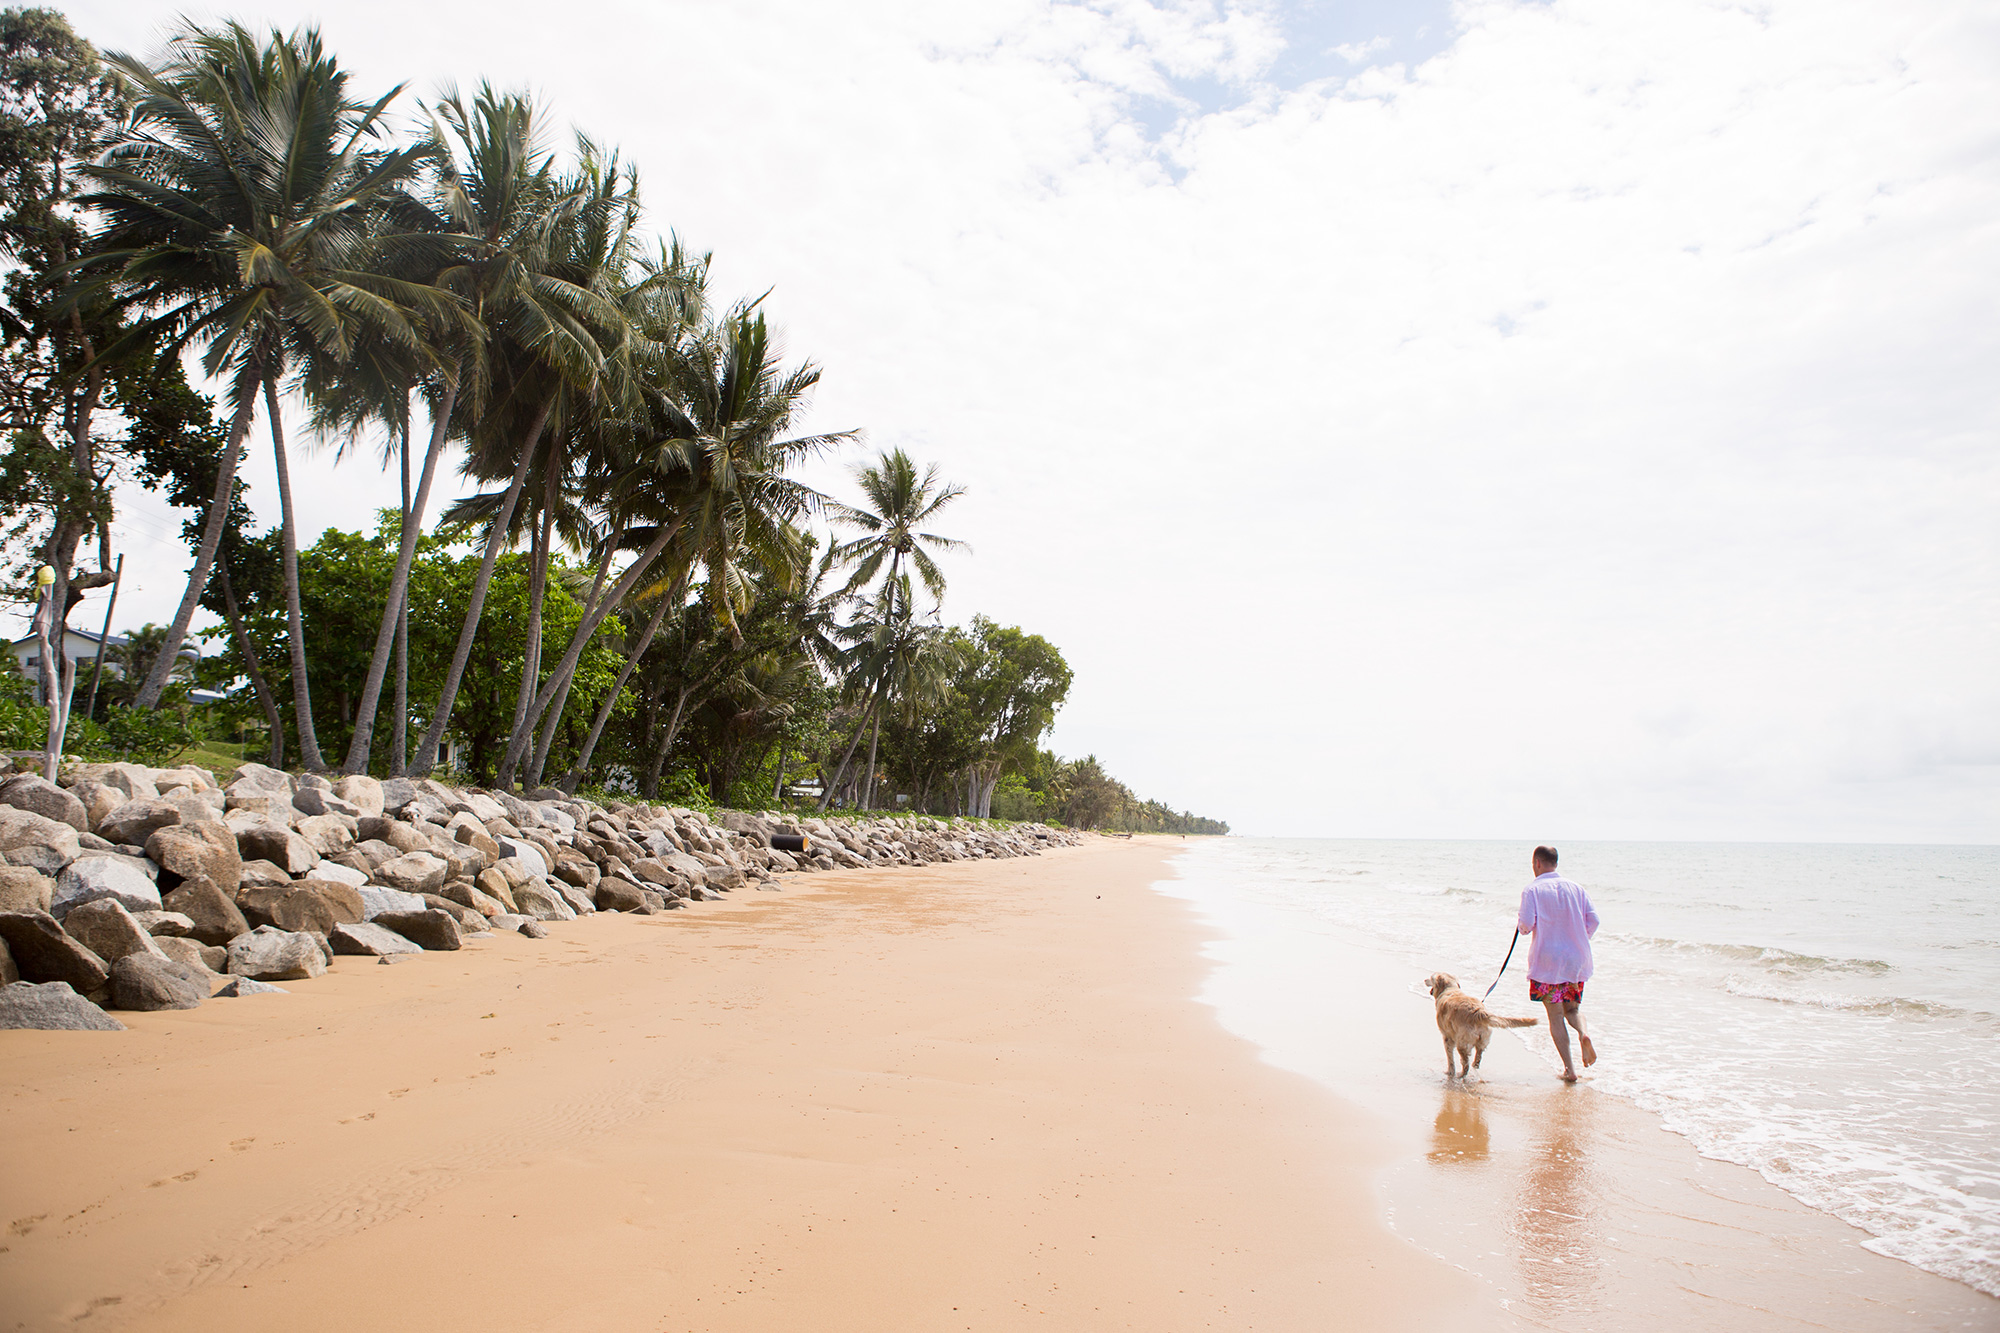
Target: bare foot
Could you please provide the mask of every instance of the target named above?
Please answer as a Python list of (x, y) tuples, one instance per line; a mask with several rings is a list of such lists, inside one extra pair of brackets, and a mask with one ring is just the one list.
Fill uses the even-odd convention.
[(1587, 1035), (1579, 1034), (1579, 1038), (1584, 1067), (1591, 1067), (1598, 1060), (1592, 1041)]
[(1579, 1081), (1579, 1076), (1572, 1070), (1566, 1069), (1560, 1076), (1561, 1080), (1567, 1083), (1575, 1083)]

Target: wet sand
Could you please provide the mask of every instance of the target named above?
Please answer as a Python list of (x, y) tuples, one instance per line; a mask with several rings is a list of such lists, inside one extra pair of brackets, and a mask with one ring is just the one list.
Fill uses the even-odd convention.
[(360, 1328), (636, 1330), (1401, 1329), (1484, 1326), (1481, 1285), (1384, 1227), (1374, 1180), (1395, 1161), (1396, 1132), (1299, 1076), (1270, 1067), (1192, 998), (1207, 971), (1191, 912), (1151, 889), (1175, 844), (1104, 842), (1033, 859), (787, 878), (785, 893), (751, 893), (659, 917), (605, 916), (554, 926), (549, 941), (503, 937), (389, 966), (349, 958), (289, 995), (214, 1001), (192, 1012), (129, 1016), (129, 1034), (0, 1033), (0, 1089), (8, 1162), (0, 1181), (0, 1328)]
[[(2000, 1329), (2000, 1300), (1865, 1248), (1868, 1234), (1801, 1203), (1748, 1168), (1704, 1158), (1650, 1112), (1590, 1085), (1561, 1085), (1546, 1028), (1497, 1032), (1473, 1081), (1449, 1080), (1422, 973), (1335, 933), (1225, 938), (1212, 920), (1208, 955), (1219, 964), (1203, 991), (1223, 1019), (1255, 1033), (1274, 1063), (1309, 1075), (1373, 1117), (1394, 1148), (1391, 1163), (1378, 1175), (1378, 1199), (1393, 1229), (1480, 1283), (1478, 1329), (1608, 1332), (1701, 1328), (1707, 1333)], [(1513, 973), (1490, 1003), (1498, 1014), (1528, 1015), (1525, 983)], [(1623, 1059), (1615, 1031), (1593, 1027), (1602, 1061)], [(1281, 929), (1260, 918), (1237, 916), (1234, 931)], [(1491, 975), (1471, 981), (1472, 994), (1483, 992)]]

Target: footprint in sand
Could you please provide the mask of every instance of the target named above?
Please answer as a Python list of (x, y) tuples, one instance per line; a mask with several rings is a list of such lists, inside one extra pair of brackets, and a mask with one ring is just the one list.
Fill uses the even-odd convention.
[(386, 1094), (392, 1098), (400, 1098), (411, 1090), (407, 1088), (391, 1090)]
[(8, 1234), (16, 1236), (25, 1236), (31, 1233), (39, 1223), (46, 1220), (47, 1214), (39, 1214), (14, 1220), (8, 1227)]
[(255, 1143), (257, 1139), (253, 1136), (233, 1141), (229, 1145), (232, 1150), (238, 1152), (247, 1151), (251, 1145)]
[(151, 1182), (147, 1188), (158, 1188), (175, 1183), (184, 1183), (194, 1180), (199, 1174), (199, 1170), (191, 1170), (180, 1174)]
[(361, 1121), (370, 1121), (374, 1119), (377, 1114), (373, 1112), (369, 1112), (358, 1116), (341, 1118), (337, 1123), (344, 1124), (355, 1123)]

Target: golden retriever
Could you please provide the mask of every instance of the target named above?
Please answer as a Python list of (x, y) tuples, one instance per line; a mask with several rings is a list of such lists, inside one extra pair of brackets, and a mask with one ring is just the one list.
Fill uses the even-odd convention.
[[(1425, 986), (1434, 999), (1437, 1025), (1442, 1035), (1445, 1049), (1447, 1077), (1465, 1077), (1480, 1064), (1494, 1028), (1521, 1028), (1537, 1026), (1539, 1019), (1500, 1016), (1489, 1013), (1482, 1001), (1460, 990), (1455, 976), (1440, 972), (1425, 979)], [(1460, 1067), (1454, 1069), (1454, 1052)]]

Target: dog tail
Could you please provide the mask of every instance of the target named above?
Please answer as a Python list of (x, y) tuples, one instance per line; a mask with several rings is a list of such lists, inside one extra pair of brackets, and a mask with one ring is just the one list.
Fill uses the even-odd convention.
[(1492, 1026), (1499, 1028), (1525, 1028), (1538, 1026), (1540, 1020), (1533, 1017), (1515, 1017), (1496, 1015), (1489, 1015)]

